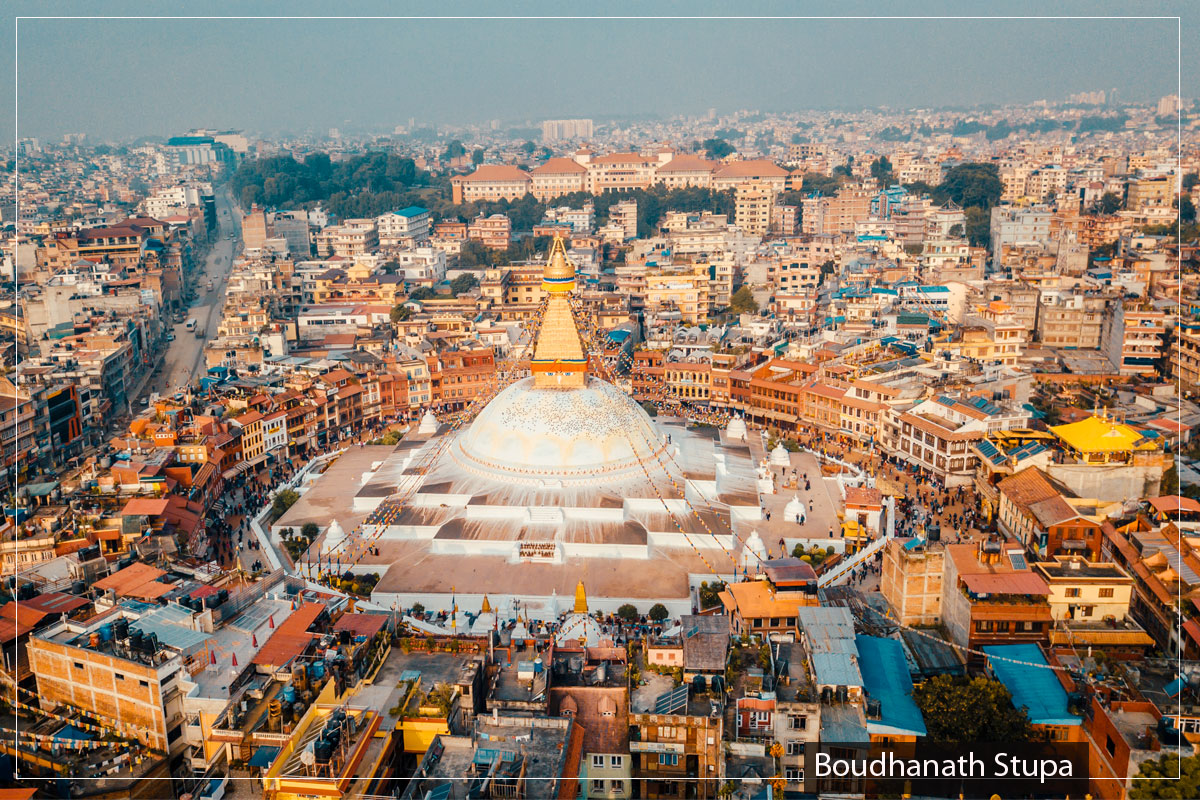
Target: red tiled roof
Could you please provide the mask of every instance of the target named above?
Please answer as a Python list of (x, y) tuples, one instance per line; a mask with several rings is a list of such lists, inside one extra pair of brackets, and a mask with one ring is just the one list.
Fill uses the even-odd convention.
[(742, 177), (785, 177), (789, 174), (787, 170), (768, 160), (760, 159), (754, 160), (734, 161), (718, 169), (713, 176), (717, 178)]
[(133, 498), (127, 502), (120, 513), (121, 516), (159, 516), (169, 507), (169, 501), (164, 498)]
[(526, 181), (530, 179), (529, 174), (515, 166), (507, 165), (482, 165), (469, 175), (455, 178), (454, 180), (465, 181)]
[(333, 627), (334, 631), (347, 630), (358, 636), (373, 637), (383, 628), (386, 622), (386, 616), (379, 614), (369, 614), (347, 613), (341, 616)]
[(324, 604), (307, 602), (294, 612), (277, 628), (275, 632), (264, 644), (252, 660), (253, 664), (271, 667), (280, 667), (288, 664), (306, 650), (313, 638), (314, 634), (308, 633), (308, 629), (324, 610)]
[(1017, 572), (1013, 573), (968, 573), (960, 576), (970, 592), (977, 594), (1037, 595), (1049, 595), (1048, 584), (1039, 576), (1030, 572)]
[(572, 159), (559, 157), (549, 159), (543, 164), (532, 170), (531, 174), (535, 175), (556, 174), (575, 174), (586, 173), (587, 169)]
[(1200, 512), (1200, 503), (1194, 499), (1175, 495), (1169, 496), (1162, 496), (1150, 499), (1149, 502), (1156, 510), (1162, 513), (1172, 513), (1181, 511), (1192, 512)]

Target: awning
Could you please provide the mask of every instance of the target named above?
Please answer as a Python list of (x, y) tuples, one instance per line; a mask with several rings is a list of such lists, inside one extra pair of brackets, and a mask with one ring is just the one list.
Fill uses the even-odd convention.
[(272, 764), (279, 753), (280, 747), (260, 746), (253, 754), (248, 762), (248, 766), (253, 767), (267, 768)]

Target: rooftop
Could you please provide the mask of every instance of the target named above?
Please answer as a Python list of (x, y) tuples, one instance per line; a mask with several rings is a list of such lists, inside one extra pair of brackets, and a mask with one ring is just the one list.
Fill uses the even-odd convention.
[(1082, 718), (1069, 712), (1067, 694), (1055, 671), (1049, 668), (1049, 663), (1037, 644), (987, 645), (982, 649), (989, 657), (989, 666), (996, 679), (1003, 683), (1012, 694), (1014, 707), (1026, 707), (1032, 724), (1081, 726)]

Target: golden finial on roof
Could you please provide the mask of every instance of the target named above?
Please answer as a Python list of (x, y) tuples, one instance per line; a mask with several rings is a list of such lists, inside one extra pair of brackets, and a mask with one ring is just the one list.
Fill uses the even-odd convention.
[(481, 609), (481, 613), (491, 613), (492, 611), (489, 600), (485, 593)]
[(567, 258), (564, 241), (561, 236), (555, 236), (543, 275), (543, 290), (553, 294), (570, 292), (574, 289), (575, 281), (575, 267)]
[(580, 580), (577, 585), (575, 595), (574, 613), (581, 614), (588, 614), (588, 608), (585, 590), (584, 583)]

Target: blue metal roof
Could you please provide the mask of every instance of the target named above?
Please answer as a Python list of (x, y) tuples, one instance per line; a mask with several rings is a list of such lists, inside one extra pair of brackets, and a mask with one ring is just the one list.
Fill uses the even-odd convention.
[(860, 635), (856, 639), (864, 688), (869, 698), (880, 702), (881, 709), (880, 720), (868, 719), (866, 725), (869, 733), (924, 736), (927, 732), (923, 717), (912, 697), (913, 686), (902, 645), (899, 640)]
[(265, 768), (270, 766), (278, 755), (280, 747), (260, 746), (251, 757), (247, 764), (252, 767), (256, 767)]
[(1007, 460), (1006, 456), (995, 447), (989, 440), (983, 439), (976, 443), (976, 448), (978, 452), (986, 458), (994, 465), (999, 465), (1004, 464)]
[[(987, 655), (997, 657), (990, 659), (990, 668), (995, 677), (1006, 686), (1013, 696), (1013, 702), (1016, 707), (1026, 707), (1032, 723), (1046, 725), (1080, 725), (1082, 721), (1080, 717), (1070, 713), (1067, 706), (1067, 693), (1046, 660), (1040, 648), (1036, 644), (987, 645), (983, 649)], [(1039, 664), (1046, 666), (1030, 666)]]
[(411, 217), (418, 216), (422, 214), (429, 213), (427, 209), (416, 206), (411, 206), (394, 212), (395, 215), (406, 217)]

